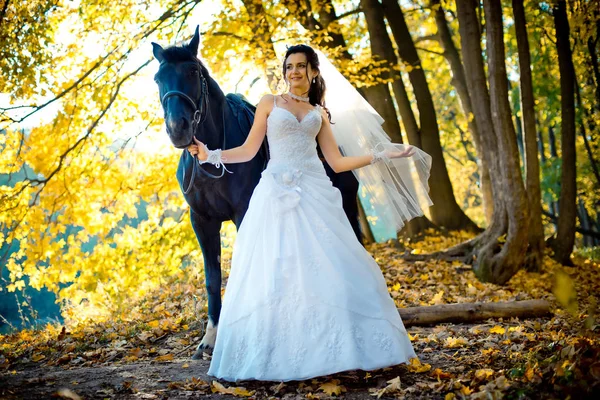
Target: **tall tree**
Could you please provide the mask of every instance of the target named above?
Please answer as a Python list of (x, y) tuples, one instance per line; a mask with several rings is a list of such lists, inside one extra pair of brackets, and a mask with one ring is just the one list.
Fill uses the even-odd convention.
[(477, 162), (480, 174), (481, 190), (484, 213), (487, 223), (491, 223), (493, 211), (493, 195), (488, 166), (481, 147), (481, 136), (490, 134), (491, 126), (485, 126), (477, 123), (477, 118), (474, 113), (467, 87), (466, 77), (460, 55), (454, 43), (446, 18), (445, 11), (441, 5), (440, 0), (431, 0), (430, 5), (433, 10), (438, 31), (439, 40), (444, 50), (444, 56), (450, 66), (452, 73), (452, 83), (458, 94), (463, 112), (467, 118), (469, 130), (478, 156)]
[(576, 205), (576, 164), (575, 141), (575, 121), (574, 90), (575, 76), (570, 44), (570, 31), (565, 0), (559, 0), (553, 8), (553, 13), (556, 30), (556, 38), (560, 75), (561, 99), (561, 148), (562, 152), (561, 185), (559, 204), (559, 218), (556, 239), (551, 241), (555, 259), (565, 265), (571, 265), (570, 256), (573, 249), (575, 237)]
[[(527, 248), (527, 204), (522, 179), (514, 179), (520, 176), (519, 159), (514, 128), (512, 124), (510, 106), (508, 100), (508, 92), (502, 22), (502, 10), (500, 0), (486, 0), (484, 4), (486, 23), (487, 56), (490, 88), (488, 92), (482, 55), (480, 29), (477, 14), (477, 4), (475, 0), (457, 1), (457, 8), (465, 70), (468, 77), (468, 88), (479, 123), (490, 124), (494, 127), (492, 135), (482, 136), (482, 148), (485, 156), (490, 162), (490, 171), (494, 194), (494, 210), (492, 222), (482, 234), (471, 240), (448, 250), (444, 255), (464, 257), (473, 262), (473, 269), (479, 279), (496, 283), (505, 283), (522, 266)], [(500, 243), (500, 238), (506, 236), (504, 245)]]
[[(418, 137), (411, 139), (409, 134), (409, 141), (431, 155), (433, 159), (431, 175), (430, 195), (434, 204), (430, 209), (431, 219), (434, 224), (451, 229), (477, 229), (476, 225), (467, 217), (457, 204), (446, 166), (440, 140), (436, 114), (431, 95), (422, 67), (402, 14), (397, 3), (384, 1), (388, 15), (387, 19), (391, 27), (402, 58), (410, 65), (409, 78), (413, 87), (418, 106), (420, 127)], [(391, 68), (399, 63), (386, 28), (384, 9), (378, 0), (361, 0), (361, 5), (367, 21), (373, 52), (382, 59), (387, 61)], [(394, 84), (402, 84), (401, 79), (395, 79)]]
[(276, 53), (273, 45), (271, 28), (267, 16), (261, 1), (249, 0), (242, 0), (249, 16), (249, 23), (252, 29), (253, 34), (251, 40), (255, 49), (260, 49), (262, 54), (255, 58), (264, 63), (264, 68), (268, 85), (273, 90), (277, 85), (276, 77), (279, 75), (273, 69), (277, 67), (272, 64), (276, 59)]
[(539, 173), (540, 173), (537, 146), (537, 138), (533, 88), (531, 72), (531, 60), (523, 0), (512, 0), (517, 41), (520, 76), (520, 87), (522, 118), (521, 118), (524, 134), (526, 185), (529, 209), (529, 250), (527, 259), (529, 268), (536, 270), (540, 267), (543, 258), (544, 236), (541, 215), (541, 191)]

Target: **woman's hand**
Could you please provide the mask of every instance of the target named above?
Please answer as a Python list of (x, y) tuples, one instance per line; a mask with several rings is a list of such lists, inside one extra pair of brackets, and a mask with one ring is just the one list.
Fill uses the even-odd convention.
[(207, 149), (205, 144), (199, 141), (194, 137), (193, 138), (195, 144), (193, 144), (187, 147), (188, 152), (194, 157), (198, 158), (201, 161), (206, 161), (206, 160), (208, 156)]
[(391, 159), (396, 158), (406, 158), (411, 156), (415, 154), (415, 149), (414, 147), (409, 145), (402, 151), (385, 151), (385, 156)]

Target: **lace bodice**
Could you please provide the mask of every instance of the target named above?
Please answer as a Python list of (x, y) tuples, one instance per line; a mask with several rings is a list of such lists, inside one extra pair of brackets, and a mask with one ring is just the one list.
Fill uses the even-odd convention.
[(280, 165), (302, 170), (323, 171), (322, 163), (318, 157), (316, 147), (316, 137), (321, 127), (321, 113), (319, 105), (310, 111), (299, 121), (291, 112), (284, 108), (278, 106), (274, 100), (274, 106), (267, 120), (267, 138), (269, 145), (270, 158), (269, 166), (274, 167)]

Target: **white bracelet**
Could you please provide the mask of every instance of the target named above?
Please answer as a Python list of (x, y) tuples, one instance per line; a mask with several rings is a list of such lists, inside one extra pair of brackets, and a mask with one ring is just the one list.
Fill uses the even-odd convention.
[(213, 165), (217, 168), (223, 167), (226, 170), (224, 171), (231, 172), (225, 167), (224, 162), (228, 160), (227, 159), (222, 157), (222, 149), (210, 150), (205, 146), (205, 149), (208, 155), (206, 160), (204, 161), (199, 161), (200, 164), (209, 163)]
[(372, 159), (370, 163), (370, 164), (374, 164), (387, 158), (385, 154), (385, 151), (382, 151), (378, 152), (373, 152), (372, 155)]

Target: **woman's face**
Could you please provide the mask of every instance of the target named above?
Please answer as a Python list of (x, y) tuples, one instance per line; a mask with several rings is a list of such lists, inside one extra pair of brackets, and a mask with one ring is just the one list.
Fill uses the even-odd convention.
[(303, 89), (303, 92), (307, 92), (314, 74), (307, 60), (306, 54), (300, 52), (298, 53), (294, 53), (289, 55), (285, 63), (285, 75), (287, 82), (289, 82), (291, 88)]

